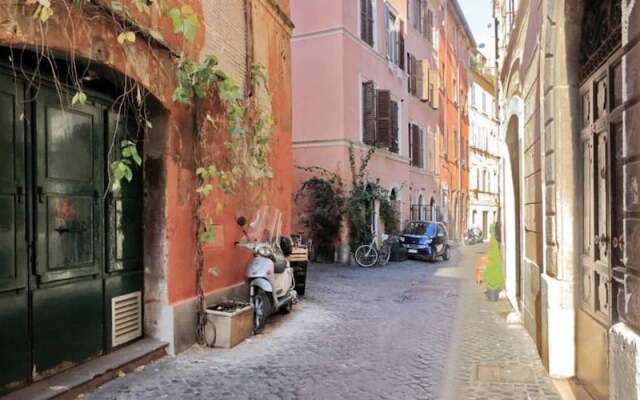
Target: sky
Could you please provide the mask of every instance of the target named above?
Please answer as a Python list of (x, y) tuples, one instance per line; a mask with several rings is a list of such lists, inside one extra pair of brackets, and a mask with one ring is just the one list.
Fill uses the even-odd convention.
[(484, 43), (484, 48), (479, 49), (489, 60), (495, 60), (495, 49), (493, 20), (492, 7), (492, 0), (458, 0), (461, 7), (470, 26), (476, 41), (479, 47)]

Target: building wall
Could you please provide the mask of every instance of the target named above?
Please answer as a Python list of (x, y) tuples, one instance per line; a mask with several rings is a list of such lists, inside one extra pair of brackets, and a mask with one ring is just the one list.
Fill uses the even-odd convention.
[[(294, 164), (298, 166), (318, 166), (339, 173), (347, 184), (351, 182), (348, 147), (354, 142), (357, 156), (366, 153), (368, 146), (363, 144), (362, 111), (362, 83), (371, 80), (375, 82), (376, 88), (390, 90), (392, 98), (399, 106), (399, 153), (379, 148), (369, 164), (369, 178), (380, 182), (385, 189), (398, 189), (401, 207), (401, 221), (409, 220), (409, 206), (416, 202), (421, 192), (427, 201), (432, 196), (437, 198), (436, 174), (434, 145), (439, 111), (409, 93), (406, 66), (404, 71), (388, 61), (383, 26), (385, 5), (389, 5), (404, 24), (405, 49), (421, 59), (428, 60), (435, 69), (434, 46), (408, 23), (407, 2), (399, 0), (375, 0), (375, 24), (374, 47), (370, 46), (360, 38), (360, 1), (342, 1), (314, 2), (295, 0), (292, 4), (292, 15), (296, 25), (293, 42), (293, 94), (298, 100), (294, 105)], [(425, 129), (424, 148), (425, 168), (410, 167), (408, 123), (416, 124)], [(294, 187), (299, 188), (311, 175), (298, 169), (294, 173)], [(348, 248), (343, 247), (342, 256), (348, 256)], [(294, 229), (304, 232), (304, 227), (299, 224)], [(341, 241), (346, 244), (346, 231)]]
[(458, 13), (455, 5), (458, 1), (450, 0), (445, 3), (444, 11), (446, 15), (440, 31), (440, 36), (441, 100), (443, 110), (440, 126), (441, 131), (440, 166), (440, 182), (442, 203), (447, 196), (448, 207), (445, 213), (450, 234), (454, 238), (459, 238), (465, 226), (468, 209), (469, 167), (467, 151), (468, 147), (469, 127), (467, 104), (470, 61), (470, 48), (476, 45), (474, 40), (465, 28), (464, 15)]
[[(265, 64), (270, 80), (271, 109), (276, 122), (273, 141), (273, 165), (275, 177), (269, 184), (269, 193), (265, 201), (284, 210), (286, 230), (290, 224), (291, 184), (291, 110), (289, 40), (292, 25), (287, 16), (288, 0), (271, 1), (265, 0), (249, 0), (253, 13), (261, 18), (251, 26), (245, 24), (245, 2), (211, 1), (166, 1), (168, 7), (191, 5), (197, 17), (199, 28), (193, 42), (186, 41), (181, 35), (173, 33), (171, 21), (162, 16), (158, 6), (152, 6), (149, 14), (138, 11), (134, 1), (120, 1), (141, 31), (155, 30), (162, 36), (159, 42), (142, 40), (140, 34), (134, 44), (118, 45), (117, 36), (121, 31), (108, 12), (112, 3), (105, 1), (88, 11), (74, 6), (64, 10), (54, 3), (54, 16), (45, 24), (40, 24), (19, 6), (3, 7), (0, 11), (0, 19), (13, 22), (0, 28), (0, 45), (21, 49), (48, 49), (63, 57), (74, 56), (89, 60), (93, 65), (107, 67), (139, 83), (155, 100), (154, 113), (151, 118), (153, 124), (145, 149), (145, 189), (148, 195), (145, 206), (145, 334), (170, 342), (170, 352), (181, 351), (194, 342), (195, 326), (195, 238), (193, 212), (195, 201), (195, 169), (193, 159), (192, 108), (176, 104), (172, 99), (176, 76), (174, 56), (183, 53), (198, 60), (211, 52), (218, 57), (222, 68), (242, 84), (246, 79), (247, 61)], [(244, 281), (243, 265), (246, 258), (232, 245), (240, 233), (234, 222), (237, 215), (254, 211), (256, 204), (246, 205), (242, 203), (243, 193), (228, 198), (216, 193), (225, 203), (224, 212), (213, 217), (218, 235), (216, 242), (205, 249), (205, 260), (219, 270), (218, 278), (206, 272), (205, 293), (212, 298), (225, 293), (243, 294), (241, 288)], [(204, 144), (203, 153), (214, 157), (225, 157), (221, 141), (214, 141)], [(214, 106), (209, 110), (214, 118), (223, 118), (221, 108)], [(41, 29), (46, 29), (47, 35), (42, 35)]]
[(469, 150), (469, 162), (470, 166), (469, 177), (469, 206), (467, 224), (467, 228), (476, 227), (483, 229), (483, 213), (488, 212), (487, 229), (484, 233), (488, 240), (491, 236), (490, 227), (498, 222), (500, 181), (500, 155), (501, 141), (498, 135), (499, 126), (495, 113), (495, 90), (492, 84), (479, 72), (473, 70), (471, 74), (471, 88), (469, 92), (469, 123), (470, 127)]
[[(564, 378), (577, 376), (592, 394), (619, 399), (640, 399), (638, 388), (638, 351), (640, 341), (636, 321), (638, 317), (636, 275), (632, 253), (639, 243), (635, 234), (634, 183), (637, 179), (635, 163), (638, 145), (635, 107), (640, 89), (635, 78), (640, 59), (636, 56), (639, 36), (637, 3), (622, 1), (622, 39), (621, 60), (623, 73), (619, 90), (623, 93), (621, 103), (622, 130), (618, 139), (613, 138), (613, 143), (622, 143), (622, 149), (609, 152), (614, 170), (621, 172), (622, 182), (610, 183), (626, 194), (610, 205), (610, 210), (624, 210), (621, 222), (612, 221), (610, 229), (618, 230), (622, 224), (624, 271), (620, 272), (624, 278), (613, 279), (611, 285), (620, 287), (617, 297), (607, 291), (608, 298), (600, 297), (600, 303), (612, 302), (616, 311), (610, 316), (613, 326), (608, 329), (597, 324), (581, 310), (579, 293), (589, 281), (581, 282), (584, 229), (583, 224), (583, 175), (589, 173), (580, 162), (582, 154), (580, 121), (583, 117), (580, 89), (582, 84), (580, 50), (582, 32), (584, 1), (550, 1), (522, 0), (519, 5), (514, 24), (502, 32), (501, 84), (502, 128), (505, 133), (512, 132), (511, 117), (516, 116), (522, 128), (521, 144), (510, 148), (510, 157), (520, 158), (523, 168), (523, 233), (524, 239), (522, 273), (523, 294), (521, 303), (525, 324), (535, 340), (552, 377)], [(524, 99), (521, 117), (513, 106), (520, 98)], [(505, 14), (499, 10), (497, 14), (505, 25)], [(505, 219), (505, 230), (510, 222)]]

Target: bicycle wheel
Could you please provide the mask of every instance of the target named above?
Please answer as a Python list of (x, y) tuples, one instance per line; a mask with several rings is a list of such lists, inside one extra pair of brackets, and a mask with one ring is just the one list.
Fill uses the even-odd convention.
[(380, 249), (378, 253), (379, 257), (378, 261), (380, 265), (384, 265), (383, 266), (388, 264), (391, 256), (391, 246), (387, 244), (384, 244)]
[(378, 260), (378, 252), (373, 246), (369, 245), (363, 245), (358, 247), (355, 253), (354, 252), (354, 257), (356, 262), (360, 267), (367, 268), (371, 267), (377, 264)]

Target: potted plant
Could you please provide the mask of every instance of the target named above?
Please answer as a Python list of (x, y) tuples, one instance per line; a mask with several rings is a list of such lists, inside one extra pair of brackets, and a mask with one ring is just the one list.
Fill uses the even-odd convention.
[(252, 334), (254, 327), (254, 309), (251, 304), (237, 301), (226, 301), (206, 309), (207, 318), (207, 322), (205, 326), (205, 341), (209, 347), (213, 347), (232, 348), (243, 341)]
[(500, 293), (504, 287), (504, 277), (502, 269), (502, 259), (499, 245), (494, 235), (492, 235), (487, 256), (488, 258), (487, 265), (484, 274), (484, 278), (487, 288), (487, 296), (490, 301), (497, 301)]

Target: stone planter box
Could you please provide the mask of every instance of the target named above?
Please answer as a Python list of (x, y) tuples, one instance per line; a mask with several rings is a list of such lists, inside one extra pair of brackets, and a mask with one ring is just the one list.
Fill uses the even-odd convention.
[[(210, 347), (231, 348), (242, 342), (253, 333), (254, 327), (254, 308), (252, 305), (243, 303), (242, 304), (234, 303), (236, 307), (233, 311), (222, 311), (214, 309), (219, 306), (210, 307), (206, 309), (208, 322), (205, 331), (205, 335), (207, 343)], [(229, 304), (220, 304), (225, 308)]]

